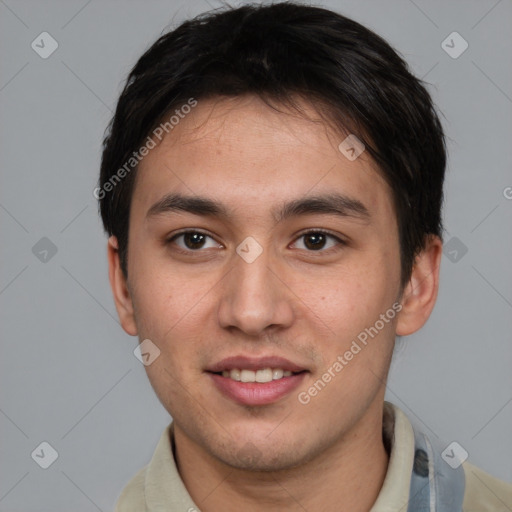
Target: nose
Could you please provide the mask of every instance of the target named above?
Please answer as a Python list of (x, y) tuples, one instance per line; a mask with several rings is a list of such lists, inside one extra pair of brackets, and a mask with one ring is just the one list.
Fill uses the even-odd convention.
[(294, 313), (292, 300), (293, 295), (283, 279), (277, 276), (278, 270), (276, 264), (267, 257), (268, 251), (264, 251), (256, 260), (249, 263), (237, 257), (233, 268), (222, 281), (221, 298), (218, 310), (218, 317), (221, 327), (232, 330), (237, 329), (250, 336), (262, 336), (266, 331), (289, 327), (293, 321)]

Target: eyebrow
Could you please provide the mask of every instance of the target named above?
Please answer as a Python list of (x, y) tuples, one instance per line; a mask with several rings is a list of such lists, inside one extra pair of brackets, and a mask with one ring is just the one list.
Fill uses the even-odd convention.
[[(284, 203), (281, 207), (273, 210), (272, 215), (277, 223), (291, 217), (312, 214), (329, 214), (341, 217), (351, 217), (356, 219), (368, 221), (371, 217), (368, 209), (360, 200), (336, 193), (323, 195), (309, 196)], [(230, 217), (228, 208), (220, 202), (207, 197), (197, 196), (189, 196), (177, 193), (171, 193), (166, 195), (151, 206), (146, 214), (147, 218), (158, 216), (164, 214), (181, 211), (201, 216), (216, 217), (226, 219)]]

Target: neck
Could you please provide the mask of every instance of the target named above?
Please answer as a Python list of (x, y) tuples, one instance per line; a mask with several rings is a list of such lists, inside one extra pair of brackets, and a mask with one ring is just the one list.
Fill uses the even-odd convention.
[(175, 424), (175, 436), (176, 458), (180, 475), (191, 497), (203, 512), (212, 512), (220, 510), (227, 512), (258, 512), (263, 510), (267, 512), (316, 510), (324, 512), (368, 512), (376, 500), (384, 481), (388, 463), (388, 455), (382, 439), (382, 422), (383, 406), (382, 401), (371, 407), (354, 427), (334, 443), (331, 447), (304, 464), (294, 468), (272, 472), (250, 471), (234, 468), (211, 456), (186, 435), (184, 431)]

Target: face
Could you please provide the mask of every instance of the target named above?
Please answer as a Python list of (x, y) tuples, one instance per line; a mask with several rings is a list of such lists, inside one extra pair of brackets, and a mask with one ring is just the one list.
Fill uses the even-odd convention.
[(288, 112), (276, 112), (254, 97), (200, 102), (140, 163), (132, 200), (129, 235), (127, 294), (118, 307), (124, 329), (142, 340), (149, 339), (161, 353), (146, 369), (152, 386), (179, 429), (194, 443), (216, 459), (237, 468), (284, 469), (304, 462), (351, 435), (383, 401), (385, 380), (394, 344), (400, 294), (400, 261), (397, 225), (390, 189), (364, 152), (352, 162), (337, 148), (347, 134), (337, 134), (324, 125)]

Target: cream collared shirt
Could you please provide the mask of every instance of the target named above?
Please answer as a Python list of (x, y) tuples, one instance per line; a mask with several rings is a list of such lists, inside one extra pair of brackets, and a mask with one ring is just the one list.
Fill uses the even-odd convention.
[[(150, 462), (133, 477), (122, 491), (114, 512), (199, 512), (200, 508), (194, 503), (178, 473), (173, 454), (173, 426), (172, 421), (163, 432)], [(394, 423), (383, 430), (395, 433), (390, 442), (391, 450), (387, 472), (383, 485), (375, 503), (369, 512), (407, 512), (410, 499), (410, 486), (415, 454), (415, 448), (413, 428), (408, 418), (397, 406), (386, 402), (385, 406), (393, 413), (389, 417), (394, 417)], [(512, 485), (499, 480), (484, 472), (468, 462), (464, 462), (462, 466), (464, 470), (465, 482), (463, 512), (512, 512)]]

